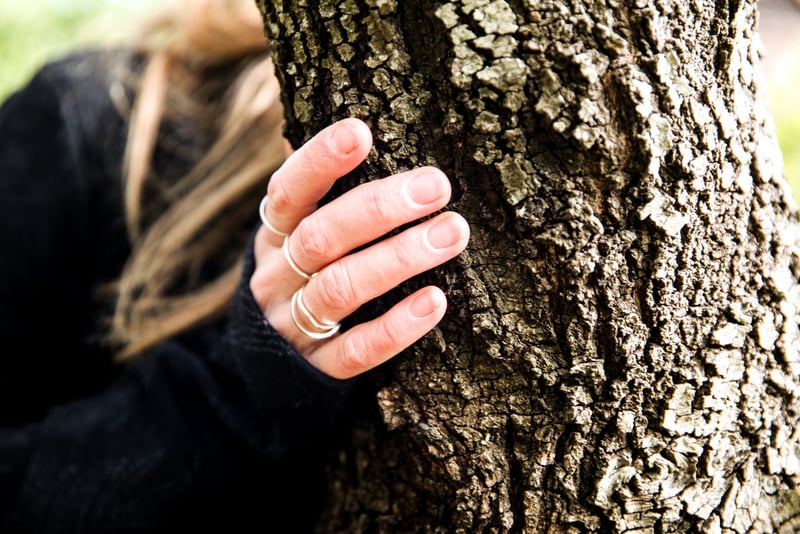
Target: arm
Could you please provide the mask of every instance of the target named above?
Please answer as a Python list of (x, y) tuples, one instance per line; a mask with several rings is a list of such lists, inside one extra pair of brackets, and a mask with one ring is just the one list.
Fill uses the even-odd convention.
[(333, 423), (353, 382), (334, 380), (314, 369), (265, 323), (245, 283), (238, 292), (230, 320), (221, 337), (211, 330), (204, 333), (210, 341), (192, 335), (166, 343), (131, 365), (121, 377), (99, 394), (55, 407), (42, 420), (22, 428), (0, 430), (0, 531), (39, 532), (73, 528), (88, 532), (124, 532), (142, 527), (225, 527), (227, 532), (268, 521), (280, 531), (303, 531), (304, 521), (312, 521), (321, 483), (323, 455), (334, 439)]
[[(0, 429), (0, 526), (31, 531), (53, 527), (123, 531), (151, 525), (214, 525), (214, 521), (247, 523), (253, 514), (270, 514), (270, 524), (313, 518), (313, 478), (321, 476), (320, 461), (333, 436), (333, 426), (355, 376), (393, 356), (432, 328), (444, 315), (444, 297), (437, 288), (426, 288), (402, 301), (383, 316), (324, 340), (308, 339), (291, 320), (291, 295), (304, 286), (308, 307), (325, 319), (339, 321), (365, 302), (407, 278), (455, 256), (467, 242), (467, 225), (453, 214), (443, 214), (356, 254), (349, 251), (374, 240), (390, 229), (434, 212), (449, 200), (449, 187), (439, 171), (414, 171), (362, 186), (320, 210), (315, 205), (337, 178), (359, 163), (370, 148), (369, 134), (362, 122), (347, 122), (356, 142), (347, 150), (333, 150), (329, 128), (293, 155), (271, 181), (267, 215), (283, 228), (293, 229), (289, 253), (302, 268), (320, 272), (309, 285), (286, 265), (281, 240), (262, 227), (256, 234), (233, 310), (225, 325), (187, 334), (155, 348), (101, 391), (58, 405), (31, 424)], [(51, 269), (53, 249), (69, 261), (87, 199), (71, 194), (53, 203), (57, 209), (69, 209), (65, 226), (48, 209), (34, 211), (29, 222), (43, 216), (57, 246), (33, 262), (44, 281), (56, 288), (77, 281)], [(68, 310), (71, 298), (40, 291), (36, 277), (25, 281), (34, 293), (19, 296), (39, 313), (53, 306)], [(409, 193), (417, 176), (435, 192), (432, 202), (417, 203)], [(444, 219), (453, 242), (442, 248), (432, 246), (433, 227)], [(81, 193), (81, 171), (76, 165), (56, 181)], [(306, 246), (324, 231), (333, 247)], [(53, 130), (51, 151), (57, 155), (62, 136)], [(7, 270), (25, 275), (24, 261)], [(78, 333), (65, 331), (64, 336), (78, 337)]]
[[(122, 532), (155, 525), (212, 526), (218, 521), (235, 530), (257, 514), (280, 526), (282, 519), (300, 527), (312, 518), (319, 485), (321, 455), (332, 436), (332, 423), (352, 383), (330, 379), (312, 367), (266, 324), (247, 286), (255, 264), (250, 250), (230, 321), (165, 343), (129, 367), (105, 387), (99, 385), (115, 375), (87, 339), (93, 330), (91, 291), (100, 271), (108, 266), (96, 256), (110, 254), (95, 233), (109, 226), (109, 219), (92, 214), (109, 206), (94, 206), (93, 189), (116, 186), (114, 175), (97, 186), (82, 162), (75, 121), (62, 106), (72, 105), (57, 82), (64, 72), (50, 68), (0, 108), (0, 201), (5, 216), (0, 220), (0, 338), (4, 343), (0, 356), (0, 397), (0, 532), (77, 530)], [(91, 387), (75, 385), (91, 374)], [(125, 252), (124, 232), (115, 236)], [(81, 91), (93, 89), (82, 82)]]
[[(0, 280), (0, 339), (3, 347), (0, 351), (0, 425), (20, 423), (42, 415), (49, 405), (72, 398), (73, 392), (92, 390), (109, 378), (112, 371), (108, 357), (86, 341), (95, 325), (92, 289), (100, 278), (102, 266), (124, 261), (126, 243), (123, 226), (108, 216), (99, 221), (95, 216), (100, 204), (92, 199), (92, 177), (82, 168), (74, 93), (66, 93), (58, 78), (74, 64), (66, 66), (49, 66), (0, 107)], [(90, 79), (81, 89), (84, 99), (95, 99), (100, 91)], [(121, 230), (111, 239), (101, 241), (99, 233), (115, 226)], [(102, 255), (113, 259), (101, 265), (97, 258)], [(104, 142), (108, 147), (115, 139), (104, 136)], [(109, 189), (114, 180), (108, 179), (104, 185)], [(117, 118), (107, 113), (107, 120)]]

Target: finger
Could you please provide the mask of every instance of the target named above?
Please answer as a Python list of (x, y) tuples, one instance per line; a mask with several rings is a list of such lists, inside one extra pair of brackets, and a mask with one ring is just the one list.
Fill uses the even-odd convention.
[(372, 135), (366, 124), (356, 118), (347, 118), (340, 121), (324, 129), (290, 155), (281, 167), (273, 173), (268, 186), (268, 201), (266, 207), (266, 215), (275, 227), (285, 232), (291, 232), (302, 219), (314, 211), (318, 202), (330, 189), (334, 182), (354, 169), (365, 159), (372, 146)]
[(315, 272), (354, 249), (373, 241), (400, 226), (428, 215), (444, 207), (450, 199), (451, 187), (448, 178), (439, 170), (433, 167), (425, 167), (360, 185), (320, 209), (299, 223), (287, 245), (290, 253), (295, 262), (307, 272)]
[(447, 305), (446, 297), (439, 287), (430, 286), (422, 289), (404, 299), (378, 318), (356, 326), (327, 343), (321, 345), (309, 355), (309, 362), (323, 372), (334, 378), (347, 379), (369, 370), (383, 363), (407, 348), (436, 326), (444, 315)]
[(365, 303), (383, 294), (408, 279), (452, 259), (464, 250), (469, 238), (469, 226), (462, 216), (454, 212), (446, 212), (430, 220), (419, 224), (399, 234), (339, 260), (320, 271), (307, 285), (304, 291), (305, 304), (320, 321), (336, 322), (349, 315)]

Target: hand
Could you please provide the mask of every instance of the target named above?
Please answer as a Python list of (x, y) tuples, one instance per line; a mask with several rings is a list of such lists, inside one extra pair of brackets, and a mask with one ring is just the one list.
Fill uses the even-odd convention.
[[(444, 212), (359, 251), (352, 251), (385, 235), (389, 231), (439, 210), (449, 202), (451, 190), (447, 177), (435, 167), (420, 168), (360, 185), (318, 209), (317, 205), (336, 180), (360, 165), (370, 150), (373, 137), (364, 122), (347, 118), (321, 131), (289, 157), (270, 179), (267, 199), (262, 212), (272, 229), (265, 224), (257, 233), (255, 245), (256, 268), (249, 285), (268, 322), (313, 365), (333, 378), (346, 379), (367, 371), (393, 357), (430, 331), (442, 318), (447, 307), (444, 292), (433, 285), (416, 291), (379, 317), (326, 338), (326, 332), (365, 303), (389, 291), (407, 279), (456, 257), (468, 245), (469, 225), (458, 213)], [(302, 331), (323, 334), (314, 339)], [(285, 238), (274, 230), (289, 234)]]

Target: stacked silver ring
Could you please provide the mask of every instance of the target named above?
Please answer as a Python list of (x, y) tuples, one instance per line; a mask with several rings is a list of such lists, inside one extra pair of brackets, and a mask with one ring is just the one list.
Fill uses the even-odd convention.
[[(303, 285), (292, 295), (290, 310), (291, 316), (295, 325), (302, 333), (311, 338), (317, 340), (321, 340), (329, 338), (336, 334), (341, 327), (341, 323), (337, 322), (323, 321), (316, 318), (310, 311), (303, 300)], [(299, 316), (301, 313), (305, 320), (314, 330), (310, 329), (301, 322)]]
[[(300, 332), (309, 337), (316, 340), (322, 340), (330, 338), (340, 330), (341, 323), (322, 320), (318, 319), (308, 308), (303, 299), (303, 290), (305, 286), (301, 286), (292, 296), (290, 308), (290, 314), (295, 325)], [(262, 222), (267, 229), (279, 237), (283, 237), (282, 252), (289, 266), (296, 274), (309, 281), (317, 275), (317, 273), (308, 274), (300, 268), (292, 257), (289, 248), (289, 238), (291, 233), (282, 231), (276, 228), (268, 218), (266, 210), (267, 206), (268, 194), (262, 198), (259, 207), (259, 214)]]

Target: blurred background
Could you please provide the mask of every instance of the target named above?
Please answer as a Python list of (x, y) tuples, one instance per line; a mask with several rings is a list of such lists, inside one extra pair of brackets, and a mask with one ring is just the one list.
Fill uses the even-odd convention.
[[(120, 42), (132, 36), (135, 29), (134, 21), (164, 4), (162, 0), (0, 0), (0, 102), (16, 88), (23, 84), (44, 62), (79, 46)], [(761, 13), (760, 34), (766, 53), (765, 70), (771, 102), (785, 163), (786, 175), (791, 183), (795, 198), (800, 204), (800, 83), (800, 0), (760, 0), (759, 7)]]
[(122, 42), (134, 34), (136, 17), (144, 15), (165, 2), (156, 0), (0, 0), (0, 100), (4, 100), (8, 93), (28, 80), (33, 73), (46, 61), (82, 45)]

